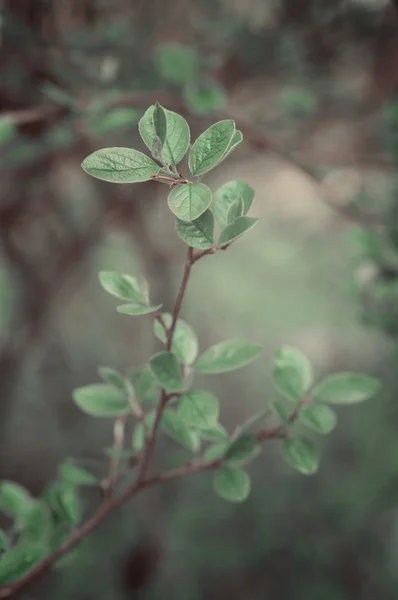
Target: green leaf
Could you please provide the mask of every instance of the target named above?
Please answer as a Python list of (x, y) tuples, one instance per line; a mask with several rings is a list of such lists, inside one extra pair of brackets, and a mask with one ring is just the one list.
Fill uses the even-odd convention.
[(155, 133), (160, 142), (160, 149), (162, 149), (166, 140), (167, 134), (167, 120), (166, 113), (163, 107), (156, 101), (153, 114), (153, 120)]
[(122, 374), (121, 374), (116, 370), (112, 368), (104, 366), (100, 366), (102, 367), (98, 367), (98, 372), (101, 378), (107, 383), (116, 387), (121, 390), (125, 390), (125, 379)]
[(261, 448), (257, 442), (256, 435), (245, 433), (236, 438), (229, 446), (226, 451), (224, 456), (224, 460), (232, 465), (241, 465), (246, 464), (261, 452)]
[(330, 433), (337, 425), (337, 417), (333, 410), (329, 406), (320, 404), (313, 404), (306, 407), (301, 408), (299, 415), (300, 422), (308, 427), (321, 434), (325, 435)]
[(180, 398), (178, 410), (178, 414), (187, 425), (200, 429), (209, 429), (212, 427), (216, 427), (219, 416), (219, 402), (216, 396), (205, 390), (192, 390), (183, 394)]
[(9, 547), (9, 540), (5, 532), (1, 529), (0, 530), (0, 553)]
[(211, 204), (212, 197), (211, 190), (205, 185), (201, 183), (189, 183), (187, 184), (182, 184), (172, 189), (168, 196), (168, 205), (173, 214), (181, 220), (190, 222), (193, 221), (202, 215)]
[[(188, 149), (190, 141), (190, 130), (188, 125), (183, 117), (172, 111), (165, 109), (167, 124), (167, 135), (165, 143), (162, 150), (162, 156), (164, 163), (172, 165), (177, 165), (184, 157)], [(139, 122), (139, 131), (142, 138), (147, 147), (152, 150), (155, 139), (155, 133), (153, 117), (154, 113), (154, 104), (147, 110)]]
[[(175, 327), (172, 346), (172, 351), (181, 363), (191, 365), (195, 360), (197, 356), (199, 348), (196, 333), (192, 327), (182, 319), (178, 319)], [(166, 344), (167, 336), (162, 324), (156, 319), (153, 326), (155, 335), (162, 343)], [(167, 328), (170, 328), (172, 323), (172, 315), (169, 313), (164, 313), (161, 315)]]
[(201, 429), (200, 434), (202, 439), (213, 441), (220, 440), (224, 440), (228, 438), (228, 433), (224, 427), (220, 423), (216, 423), (218, 424), (208, 429)]
[(241, 131), (240, 130), (236, 130), (227, 149), (225, 153), (222, 157), (217, 164), (217, 166), (227, 158), (231, 153), (243, 140), (243, 135)]
[(8, 117), (0, 117), (0, 144), (4, 143), (14, 138), (17, 132), (17, 128), (14, 121)]
[(155, 53), (155, 64), (160, 75), (167, 81), (171, 83), (180, 84), (193, 80), (196, 76), (198, 68), (198, 59), (195, 51), (189, 47), (178, 43), (167, 43), (157, 46)]
[[(140, 451), (144, 448), (145, 438), (145, 431), (143, 423), (138, 423), (135, 428), (133, 434), (132, 441), (132, 445), (135, 450)], [(155, 411), (150, 411), (152, 412), (147, 413), (144, 418), (147, 430), (149, 435), (151, 434), (153, 427), (155, 419)]]
[(148, 306), (141, 304), (132, 303), (128, 304), (119, 305), (116, 310), (120, 313), (129, 315), (134, 316), (139, 316), (143, 315), (150, 314), (159, 310), (162, 306), (162, 304), (152, 306)]
[(140, 403), (144, 403), (148, 401), (153, 402), (159, 398), (159, 387), (156, 379), (149, 365), (133, 370), (130, 375), (133, 381), (135, 392), (135, 396)]
[(228, 212), (234, 202), (242, 199), (243, 203), (243, 214), (247, 213), (251, 206), (254, 198), (254, 190), (245, 182), (237, 180), (234, 180), (226, 183), (217, 190), (214, 195), (214, 200), (212, 206), (212, 210), (217, 221), (221, 229), (225, 228), (228, 223)]
[(198, 115), (208, 115), (225, 107), (226, 101), (226, 96), (225, 91), (217, 82), (210, 82), (208, 83), (204, 83), (198, 87), (194, 86), (188, 86), (184, 92), (184, 102), (191, 113)]
[(117, 183), (129, 183), (142, 182), (150, 180), (152, 176), (158, 174), (160, 170), (160, 166), (155, 163), (151, 158), (136, 150), (122, 147), (114, 147), (112, 148), (106, 148), (96, 151), (88, 156), (82, 163), (82, 167), (85, 172), (94, 177), (105, 181)]
[(239, 199), (233, 202), (230, 207), (227, 214), (227, 220), (228, 224), (232, 223), (235, 219), (241, 216), (243, 216), (244, 207), (242, 198), (239, 198)]
[(73, 400), (82, 411), (89, 415), (97, 417), (114, 417), (130, 413), (130, 408), (126, 393), (111, 385), (105, 384), (92, 384), (78, 388), (73, 391)]
[(48, 542), (52, 527), (49, 509), (43, 501), (37, 500), (32, 503), (30, 508), (23, 516), (20, 523), (21, 537), (24, 541), (34, 543), (40, 542), (44, 543)]
[(341, 372), (328, 377), (315, 386), (313, 393), (313, 398), (326, 403), (335, 404), (355, 404), (366, 400), (375, 395), (379, 392), (381, 386), (379, 381), (372, 377), (360, 374), (349, 372)]
[(307, 475), (312, 475), (318, 470), (319, 464), (319, 460), (314, 446), (310, 440), (304, 437), (299, 437), (295, 437), (284, 440), (283, 445), (282, 454), (287, 463), (301, 473)]
[(226, 372), (240, 368), (248, 364), (258, 357), (262, 349), (259, 344), (241, 339), (237, 338), (221, 342), (209, 348), (200, 356), (195, 365), (196, 371), (200, 373), (204, 373), (213, 374)]
[(104, 290), (108, 292), (108, 293), (121, 299), (130, 301), (136, 304), (145, 304), (145, 298), (140, 288), (136, 278), (126, 274), (122, 274), (111, 271), (101, 271), (99, 274), (99, 281)]
[(278, 400), (271, 403), (271, 409), (279, 418), (284, 425), (288, 425), (289, 423), (289, 418), (290, 414), (287, 410), (283, 403)]
[(190, 246), (197, 249), (208, 249), (212, 247), (214, 242), (214, 215), (208, 208), (200, 217), (191, 222), (184, 221), (177, 218), (176, 221), (176, 232), (183, 241)]
[(231, 243), (251, 229), (257, 224), (258, 220), (259, 219), (245, 216), (240, 216), (226, 226), (221, 232), (218, 243), (220, 247), (221, 246)]
[(188, 163), (190, 171), (194, 176), (200, 176), (217, 166), (229, 148), (231, 141), (235, 133), (235, 122), (232, 120), (224, 120), (216, 123), (211, 126), (204, 132), (200, 135), (191, 148), (188, 157)]
[(98, 485), (98, 478), (96, 477), (86, 470), (79, 467), (68, 461), (67, 461), (60, 464), (58, 468), (59, 477), (64, 481), (71, 484), (79, 486), (90, 485)]
[(40, 545), (36, 545), (22, 541), (0, 556), (0, 586), (6, 585), (19, 579), (36, 564), (42, 560), (47, 553), (47, 549)]
[(275, 354), (272, 372), (274, 385), (279, 392), (289, 399), (295, 401), (303, 400), (311, 385), (313, 380), (312, 368), (310, 363), (304, 354), (297, 350), (288, 346), (284, 346), (279, 350)]
[(226, 466), (218, 469), (214, 475), (213, 486), (216, 493), (223, 499), (233, 502), (243, 502), (250, 495), (251, 484), (249, 475), (243, 470)]
[(20, 519), (29, 511), (34, 502), (34, 499), (26, 489), (20, 485), (11, 481), (3, 481), (0, 486), (0, 511), (2, 511), (14, 518), (19, 523)]
[(228, 443), (224, 442), (225, 443), (218, 443), (207, 448), (203, 454), (203, 460), (207, 461), (211, 461), (223, 458), (226, 450), (228, 447)]
[(89, 130), (96, 134), (103, 135), (123, 128), (124, 129), (131, 127), (138, 121), (139, 113), (137, 110), (129, 108), (115, 108), (104, 114), (95, 115), (89, 120), (88, 125)]
[(182, 379), (181, 368), (177, 358), (172, 352), (161, 352), (154, 355), (151, 359), (149, 364), (156, 379), (159, 385), (168, 392), (176, 392), (182, 390)]
[(198, 434), (190, 429), (177, 413), (174, 409), (166, 409), (163, 413), (161, 423), (162, 430), (176, 441), (193, 452), (197, 452), (200, 444), (200, 439)]
[(77, 489), (74, 485), (67, 483), (59, 485), (58, 494), (58, 502), (69, 525), (76, 526), (80, 522), (82, 515), (82, 504)]

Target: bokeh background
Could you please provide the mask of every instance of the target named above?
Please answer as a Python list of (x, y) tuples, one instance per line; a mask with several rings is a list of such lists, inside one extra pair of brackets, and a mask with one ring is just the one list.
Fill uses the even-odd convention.
[[(251, 213), (261, 219), (256, 228), (225, 252), (202, 261), (196, 267), (181, 315), (197, 329), (202, 348), (227, 337), (245, 336), (264, 345), (262, 359), (238, 372), (203, 380), (221, 399), (224, 422), (230, 427), (276, 398), (269, 378), (273, 354), (283, 343), (298, 347), (310, 358), (319, 377), (335, 370), (359, 370), (381, 378), (384, 392), (373, 402), (339, 410), (339, 427), (328, 440), (316, 440), (322, 456), (320, 472), (311, 478), (300, 476), (282, 462), (278, 442), (268, 442), (264, 453), (249, 467), (254, 481), (250, 499), (241, 505), (228, 504), (214, 495), (209, 475), (193, 477), (149, 491), (110, 518), (86, 541), (78, 559), (29, 588), (23, 598), (69, 600), (166, 600), (346, 600), (395, 599), (398, 595), (398, 420), (397, 398), (398, 273), (397, 169), (398, 11), (395, 3), (381, 0), (15, 0), (1, 0), (0, 12), (0, 478), (18, 481), (36, 495), (56, 476), (57, 463), (69, 456), (87, 459), (81, 463), (99, 473), (104, 467), (101, 450), (112, 443), (112, 425), (86, 418), (70, 400), (73, 388), (99, 380), (97, 366), (106, 365), (125, 371), (159, 349), (149, 317), (132, 318), (115, 313), (115, 303), (99, 286), (97, 272), (102, 269), (147, 274), (154, 299), (171, 309), (183, 267), (184, 246), (175, 234), (173, 218), (165, 202), (166, 187), (152, 182), (128, 186), (111, 185), (88, 177), (80, 167), (81, 160), (97, 148), (118, 145), (144, 149), (136, 124), (146, 108), (156, 100), (187, 117), (194, 136), (219, 118), (234, 118), (246, 140), (207, 180), (213, 189), (231, 179), (245, 179), (257, 192)], [(171, 441), (163, 441), (155, 460), (158, 466), (188, 457)], [(85, 498), (88, 513), (99, 501), (92, 492)]]

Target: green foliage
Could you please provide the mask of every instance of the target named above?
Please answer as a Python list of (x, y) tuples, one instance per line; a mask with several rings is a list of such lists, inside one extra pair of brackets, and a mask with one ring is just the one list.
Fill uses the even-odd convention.
[(224, 457), (225, 462), (231, 465), (239, 466), (247, 464), (261, 452), (261, 448), (257, 442), (257, 438), (254, 434), (244, 433), (231, 442), (231, 443), (227, 448)]
[(227, 501), (240, 503), (247, 499), (250, 493), (251, 483), (249, 475), (244, 471), (242, 469), (225, 466), (218, 469), (215, 474), (213, 480), (213, 486), (216, 493), (222, 498)]
[(226, 244), (230, 244), (252, 228), (257, 224), (258, 220), (259, 219), (245, 216), (238, 216), (224, 228), (221, 232), (218, 242), (219, 246), (223, 246)]
[(21, 540), (33, 544), (37, 543), (46, 544), (49, 540), (52, 528), (49, 509), (45, 502), (39, 500), (35, 500), (27, 511), (23, 515), (20, 521), (19, 526), (21, 533)]
[(99, 482), (97, 478), (89, 472), (79, 467), (68, 461), (59, 465), (58, 471), (60, 479), (64, 481), (73, 485), (82, 486), (93, 486), (91, 485), (98, 486)]
[(190, 390), (182, 395), (179, 402), (178, 413), (182, 420), (188, 425), (200, 429), (209, 430), (213, 427), (217, 427), (219, 415), (219, 401), (212, 393), (205, 390)]
[(0, 145), (11, 140), (16, 136), (17, 130), (14, 121), (10, 118), (6, 117), (2, 117), (0, 120)]
[(125, 380), (123, 376), (116, 370), (109, 367), (103, 366), (98, 368), (98, 373), (103, 380), (111, 385), (113, 385), (121, 390), (125, 390)]
[(355, 404), (366, 400), (377, 394), (380, 389), (380, 382), (374, 378), (365, 375), (347, 372), (344, 372), (331, 375), (316, 385), (313, 391), (313, 398), (323, 402), (333, 404)]
[[(161, 156), (165, 163), (171, 165), (177, 165), (184, 157), (188, 149), (190, 141), (190, 130), (188, 125), (184, 118), (172, 111), (164, 109), (166, 115), (167, 129), (167, 135), (161, 151)], [(155, 142), (155, 130), (153, 118), (154, 112), (154, 104), (145, 113), (139, 122), (139, 132), (144, 142), (152, 153)]]
[(215, 192), (212, 207), (214, 215), (221, 229), (224, 229), (230, 221), (228, 218), (229, 211), (234, 203), (241, 200), (243, 203), (243, 214), (245, 215), (249, 210), (252, 204), (254, 197), (254, 190), (245, 182), (234, 180), (224, 184)]
[(189, 184), (180, 185), (174, 188), (170, 193), (168, 197), (168, 204), (170, 209), (178, 219), (189, 222), (193, 221), (202, 215), (210, 205), (212, 200), (211, 190), (205, 185), (201, 183), (187, 183)]
[(121, 129), (131, 127), (137, 123), (139, 117), (139, 113), (137, 110), (129, 108), (115, 108), (104, 114), (92, 115), (88, 122), (88, 130), (97, 135), (105, 135)]
[(200, 356), (195, 364), (196, 371), (200, 373), (215, 374), (231, 371), (245, 366), (257, 358), (262, 350), (261, 345), (242, 339), (237, 338), (221, 342), (209, 348)]
[(188, 163), (190, 171), (193, 176), (199, 176), (204, 174), (218, 165), (227, 155), (234, 136), (236, 132), (234, 120), (224, 120), (211, 125), (206, 131), (201, 134), (191, 147), (188, 157)]
[(312, 368), (307, 358), (299, 350), (285, 346), (278, 351), (275, 355), (273, 365), (273, 378), (274, 384), (278, 391), (290, 400), (296, 401), (303, 400), (311, 385), (313, 380)]
[(203, 83), (198, 85), (187, 86), (184, 91), (184, 100), (187, 107), (192, 114), (203, 115), (211, 114), (224, 108), (226, 104), (226, 94), (224, 89), (216, 82), (212, 81), (212, 82)]
[(5, 553), (0, 556), (0, 585), (6, 585), (19, 579), (37, 563), (44, 558), (47, 553), (47, 549), (42, 546), (24, 542), (20, 542)]
[(31, 508), (34, 502), (34, 500), (28, 491), (23, 487), (16, 483), (9, 481), (2, 481), (0, 488), (0, 510), (13, 518), (19, 524), (24, 517), (24, 516)]
[(301, 408), (299, 415), (300, 422), (308, 427), (321, 434), (329, 434), (337, 426), (337, 417), (333, 410), (329, 406), (318, 404), (312, 404), (309, 406)]
[(108, 182), (119, 183), (134, 183), (147, 181), (160, 172), (160, 167), (149, 157), (139, 151), (128, 148), (115, 147), (113, 148), (107, 148), (96, 151), (89, 155), (82, 163), (82, 168), (90, 175), (94, 177)]
[(155, 56), (155, 63), (159, 73), (167, 81), (174, 84), (183, 84), (196, 78), (198, 67), (198, 59), (195, 51), (188, 47), (181, 44), (173, 43), (168, 43), (157, 46)]
[(128, 300), (134, 303), (141, 304), (145, 303), (144, 295), (136, 279), (129, 275), (108, 271), (101, 271), (99, 274), (99, 279), (102, 287), (110, 294), (124, 300)]
[[(191, 365), (195, 360), (197, 356), (199, 348), (197, 337), (192, 327), (182, 319), (177, 319), (173, 337), (172, 347), (172, 351), (180, 362), (183, 364)], [(163, 326), (159, 320), (154, 320), (154, 334), (160, 341), (166, 344), (167, 336)], [(169, 329), (172, 323), (172, 315), (169, 313), (163, 313), (161, 316), (166, 327)]]
[(75, 403), (82, 411), (91, 416), (109, 418), (128, 414), (131, 411), (126, 393), (112, 385), (106, 384), (90, 384), (73, 390), (73, 398)]
[(176, 355), (171, 352), (161, 352), (154, 355), (150, 360), (150, 366), (155, 377), (159, 385), (168, 392), (177, 392), (182, 391), (183, 386), (181, 368)]
[(282, 453), (284, 458), (288, 464), (301, 473), (305, 475), (312, 475), (318, 470), (319, 464), (319, 460), (313, 443), (308, 439), (302, 436), (295, 436), (284, 440)]
[(212, 248), (214, 241), (214, 217), (211, 210), (205, 210), (200, 217), (190, 222), (183, 221), (177, 218), (176, 221), (176, 231), (179, 236), (185, 243), (194, 248), (202, 250)]
[(8, 537), (5, 532), (1, 529), (0, 530), (0, 555), (1, 557), (1, 552), (8, 549), (9, 544), (9, 540)]
[(200, 438), (198, 433), (189, 428), (185, 422), (175, 410), (168, 408), (163, 412), (161, 426), (164, 432), (180, 444), (193, 452), (198, 452), (200, 445)]

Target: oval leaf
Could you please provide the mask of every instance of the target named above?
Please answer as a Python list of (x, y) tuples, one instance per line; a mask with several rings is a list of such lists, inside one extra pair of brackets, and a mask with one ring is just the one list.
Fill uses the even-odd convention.
[(223, 499), (233, 502), (243, 502), (250, 495), (251, 483), (249, 475), (243, 470), (230, 467), (222, 467), (216, 471), (213, 481), (213, 486), (216, 493)]
[(274, 384), (278, 391), (290, 400), (297, 401), (303, 400), (311, 385), (313, 380), (312, 368), (310, 363), (303, 353), (297, 350), (288, 346), (284, 346), (275, 354), (272, 373)]
[(212, 247), (214, 242), (214, 217), (211, 210), (205, 210), (205, 212), (198, 218), (191, 222), (183, 221), (177, 218), (176, 221), (176, 232), (183, 241), (190, 246), (197, 249), (208, 249)]
[(219, 423), (216, 425), (208, 429), (202, 429), (200, 432), (201, 437), (206, 440), (215, 441), (220, 440), (224, 440), (228, 438), (228, 433), (226, 429)]
[(212, 197), (211, 190), (205, 185), (201, 183), (191, 183), (187, 184), (182, 184), (174, 188), (170, 193), (168, 197), (168, 205), (173, 214), (181, 220), (189, 222), (193, 221), (202, 215), (211, 204)]
[(227, 463), (241, 465), (246, 464), (261, 452), (261, 448), (257, 442), (256, 436), (252, 434), (242, 434), (230, 444), (224, 455), (224, 459)]
[(194, 176), (198, 176), (202, 175), (218, 165), (221, 160), (228, 150), (232, 139), (235, 133), (235, 122), (232, 120), (224, 120), (216, 123), (211, 126), (204, 132), (200, 135), (191, 148), (188, 157), (188, 163), (190, 171)]
[[(183, 117), (172, 111), (164, 109), (166, 114), (167, 128), (167, 134), (165, 142), (162, 149), (162, 158), (166, 164), (177, 165), (184, 157), (188, 149), (190, 141), (190, 130), (188, 124)], [(139, 131), (142, 138), (147, 147), (152, 150), (155, 139), (155, 133), (153, 117), (154, 113), (154, 104), (145, 113), (139, 122)]]
[(34, 500), (29, 491), (17, 483), (10, 481), (3, 481), (0, 486), (0, 511), (4, 512), (18, 521), (23, 515), (29, 511), (34, 502)]
[(195, 365), (196, 371), (200, 373), (204, 373), (213, 374), (226, 372), (240, 368), (248, 364), (259, 356), (262, 349), (259, 344), (241, 339), (238, 338), (230, 340), (224, 341), (209, 348), (200, 356)]
[(125, 314), (133, 316), (138, 316), (150, 314), (159, 310), (162, 306), (162, 304), (151, 306), (146, 306), (142, 304), (134, 304), (125, 304), (117, 306), (117, 312), (121, 314)]
[(85, 172), (94, 177), (105, 181), (119, 183), (130, 183), (148, 181), (154, 175), (159, 174), (160, 168), (151, 158), (136, 150), (128, 148), (118, 147), (99, 149), (91, 154), (83, 161), (81, 166)]
[(36, 500), (31, 506), (28, 512), (25, 513), (22, 518), (20, 523), (21, 535), (21, 540), (32, 543), (47, 543), (51, 532), (52, 526), (50, 513), (48, 508), (43, 501)]
[[(182, 319), (178, 319), (176, 325), (174, 332), (172, 346), (172, 351), (180, 362), (184, 364), (191, 365), (195, 360), (197, 356), (199, 347), (196, 333), (192, 327)], [(167, 336), (162, 324), (158, 320), (154, 320), (154, 334), (160, 341), (166, 344)], [(167, 328), (170, 328), (172, 321), (172, 315), (169, 313), (163, 313), (162, 316), (164, 322)]]
[(300, 410), (299, 417), (300, 422), (308, 427), (321, 434), (325, 435), (330, 433), (337, 426), (337, 416), (329, 406), (320, 404), (313, 404)]
[(70, 462), (65, 462), (58, 466), (58, 472), (61, 479), (66, 482), (75, 485), (98, 485), (98, 479), (93, 475), (89, 472), (77, 466)]
[(19, 579), (37, 563), (43, 559), (47, 553), (47, 548), (40, 545), (33, 544), (26, 542), (19, 542), (19, 543), (0, 556), (0, 586), (6, 585)]
[(114, 417), (130, 413), (130, 408), (126, 393), (112, 385), (104, 384), (93, 384), (78, 388), (73, 391), (73, 400), (82, 411), (91, 416), (100, 417)]
[(348, 372), (342, 372), (330, 376), (325, 379), (316, 386), (313, 392), (313, 397), (325, 403), (338, 404), (355, 404), (366, 400), (378, 393), (380, 389), (380, 383), (377, 379), (365, 375)]
[(172, 83), (181, 84), (192, 80), (196, 77), (198, 65), (198, 59), (195, 51), (188, 46), (177, 43), (167, 43), (157, 46), (155, 54), (155, 63), (160, 74), (164, 79)]
[(319, 460), (314, 446), (310, 440), (304, 437), (293, 437), (295, 438), (286, 439), (283, 444), (283, 451), (282, 449), (283, 456), (287, 463), (301, 473), (307, 475), (312, 475), (318, 470), (319, 464)]
[(228, 446), (229, 445), (226, 442), (222, 443), (218, 443), (214, 445), (207, 448), (203, 454), (203, 460), (207, 461), (211, 461), (219, 459), (222, 459)]
[(198, 434), (190, 429), (180, 417), (174, 409), (166, 409), (162, 416), (161, 427), (164, 432), (176, 441), (193, 452), (198, 451), (200, 444), (200, 439)]
[(214, 200), (212, 206), (213, 213), (221, 229), (225, 228), (228, 223), (228, 212), (234, 202), (242, 199), (243, 205), (243, 214), (247, 213), (251, 206), (254, 198), (254, 190), (245, 182), (237, 180), (234, 180), (226, 183), (217, 190), (214, 195)]
[(241, 236), (246, 232), (253, 228), (257, 223), (259, 219), (245, 216), (240, 216), (226, 226), (221, 232), (218, 243), (220, 247), (221, 246), (231, 243)]
[(239, 200), (234, 201), (232, 205), (230, 207), (227, 214), (227, 220), (228, 224), (233, 222), (237, 217), (243, 216), (243, 211), (244, 209), (243, 202), (242, 198), (237, 199)]
[(187, 86), (184, 92), (184, 100), (187, 107), (192, 114), (203, 115), (210, 114), (223, 108), (226, 103), (226, 96), (225, 91), (217, 82), (211, 82), (200, 85), (199, 87)]
[(159, 385), (168, 392), (174, 392), (181, 391), (182, 387), (182, 381), (181, 368), (176, 356), (171, 352), (161, 352), (154, 355), (151, 359), (149, 364), (154, 375)]
[(123, 376), (116, 370), (112, 368), (103, 366), (98, 368), (98, 372), (101, 378), (106, 382), (113, 385), (121, 390), (125, 390), (125, 380)]
[(180, 398), (178, 410), (178, 414), (187, 425), (200, 429), (208, 429), (217, 425), (219, 414), (219, 402), (216, 396), (205, 390), (192, 390), (183, 394)]
[(141, 304), (145, 304), (145, 298), (141, 290), (137, 279), (129, 275), (110, 271), (101, 271), (99, 274), (99, 281), (104, 290), (110, 294), (124, 300), (128, 300), (135, 303)]

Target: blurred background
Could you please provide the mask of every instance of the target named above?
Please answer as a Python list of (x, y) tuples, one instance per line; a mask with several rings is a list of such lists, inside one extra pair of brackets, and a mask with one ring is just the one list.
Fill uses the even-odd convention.
[[(276, 398), (269, 377), (273, 354), (283, 343), (298, 347), (312, 360), (318, 378), (335, 370), (358, 370), (381, 378), (384, 391), (376, 401), (339, 410), (340, 425), (328, 440), (316, 440), (323, 457), (318, 475), (306, 479), (282, 463), (278, 442), (268, 442), (264, 452), (250, 467), (254, 491), (243, 505), (228, 504), (214, 495), (209, 475), (191, 477), (147, 492), (113, 516), (83, 543), (78, 559), (32, 586), (23, 597), (28, 599), (87, 600), (162, 599), (185, 600), (345, 600), (396, 599), (398, 595), (398, 375), (398, 184), (398, 13), (396, 2), (383, 0), (9, 0), (0, 1), (0, 478), (18, 481), (36, 495), (56, 476), (57, 463), (69, 456), (85, 458), (82, 464), (102, 473), (102, 449), (112, 443), (112, 425), (85, 417), (70, 400), (73, 388), (100, 380), (96, 368), (105, 364), (125, 372), (159, 349), (149, 317), (134, 318), (116, 313), (114, 301), (99, 287), (97, 272), (104, 269), (147, 274), (153, 299), (171, 309), (183, 267), (184, 246), (174, 232), (174, 220), (165, 203), (167, 187), (151, 182), (128, 186), (111, 185), (86, 176), (79, 163), (96, 148), (120, 145), (145, 150), (136, 126), (145, 109), (156, 101), (186, 116), (194, 137), (216, 120), (233, 117), (246, 140), (207, 180), (213, 189), (232, 178), (246, 180), (257, 193), (250, 213), (261, 218), (256, 228), (225, 252), (197, 264), (181, 315), (197, 329), (202, 349), (221, 339), (242, 336), (260, 342), (265, 349), (261, 359), (241, 371), (201, 381), (220, 396), (224, 423), (230, 427)], [(157, 467), (188, 459), (185, 452), (165, 439), (155, 459)], [(85, 498), (88, 514), (99, 502), (94, 493)]]

